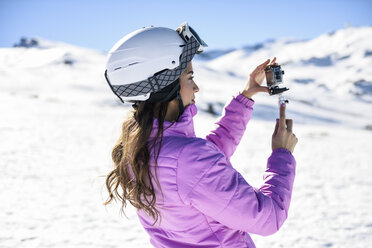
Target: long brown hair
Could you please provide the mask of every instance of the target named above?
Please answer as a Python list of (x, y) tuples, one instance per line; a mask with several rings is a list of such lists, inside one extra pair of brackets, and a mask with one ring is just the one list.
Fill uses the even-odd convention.
[[(122, 202), (121, 211), (126, 216), (124, 210), (128, 201), (138, 209), (142, 209), (150, 215), (155, 221), (153, 225), (157, 222), (159, 215), (161, 223), (161, 216), (159, 211), (155, 208), (156, 198), (153, 185), (151, 178), (153, 176), (150, 169), (150, 156), (152, 152), (155, 157), (155, 179), (157, 184), (161, 190), (156, 171), (158, 158), (163, 137), (163, 126), (165, 117), (167, 110), (168, 102), (156, 103), (146, 102), (139, 102), (122, 125), (122, 133), (112, 151), (112, 159), (114, 163), (114, 169), (106, 176), (106, 187), (109, 193), (109, 197), (104, 204), (108, 205), (113, 199)], [(154, 116), (158, 119), (159, 125), (155, 138), (148, 141), (153, 127)], [(131, 178), (129, 172), (128, 167), (130, 167), (135, 178)]]

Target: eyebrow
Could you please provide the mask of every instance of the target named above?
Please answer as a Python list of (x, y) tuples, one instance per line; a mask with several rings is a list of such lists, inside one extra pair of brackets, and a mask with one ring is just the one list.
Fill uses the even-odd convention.
[(194, 73), (191, 69), (187, 74), (193, 74)]

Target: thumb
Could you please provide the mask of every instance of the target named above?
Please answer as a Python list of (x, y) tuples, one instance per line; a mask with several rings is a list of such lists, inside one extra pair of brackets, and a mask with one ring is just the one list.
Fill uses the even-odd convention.
[(261, 86), (258, 86), (250, 88), (246, 91), (252, 96), (260, 92), (265, 92), (270, 94), (270, 91), (268, 87)]
[(263, 92), (270, 93), (270, 89), (269, 88), (264, 86), (260, 86), (257, 90), (259, 92)]

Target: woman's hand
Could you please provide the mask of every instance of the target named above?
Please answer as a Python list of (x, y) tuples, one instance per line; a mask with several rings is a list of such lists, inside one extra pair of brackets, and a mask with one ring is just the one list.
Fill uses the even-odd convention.
[(297, 137), (293, 134), (292, 130), (293, 126), (293, 120), (289, 119), (285, 119), (285, 104), (280, 105), (280, 119), (278, 120), (277, 121), (274, 132), (272, 136), (272, 149), (273, 151), (278, 148), (283, 148), (289, 150), (292, 154), (298, 141)]
[[(265, 77), (265, 73), (264, 69), (269, 65), (270, 61), (270, 59), (269, 59), (265, 61), (265, 62), (258, 66), (256, 68), (250, 75), (249, 80), (245, 88), (242, 93), (245, 97), (250, 98), (259, 92), (265, 92), (270, 93), (269, 89), (267, 87), (261, 86)], [(271, 63), (271, 65), (275, 64), (276, 58), (275, 56)]]

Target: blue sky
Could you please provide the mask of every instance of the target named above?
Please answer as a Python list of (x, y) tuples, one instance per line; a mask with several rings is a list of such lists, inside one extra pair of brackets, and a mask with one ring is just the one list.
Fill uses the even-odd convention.
[(0, 47), (10, 47), (23, 36), (30, 37), (40, 37), (50, 40), (61, 41), (81, 46), (107, 51), (123, 36), (139, 28), (150, 25), (177, 28), (183, 21), (187, 21), (199, 34), (208, 45), (210, 49), (233, 48), (249, 45), (269, 39), (287, 37), (303, 39), (313, 38), (324, 33), (344, 28), (347, 22), (353, 26), (363, 26), (372, 25), (372, 0), (331, 0), (291, 1), (280, 0), (276, 1), (269, 0), (263, 1), (237, 1), (199, 0), (177, 1), (173, 0), (155, 1), (134, 0), (128, 1), (120, 1), (38, 0), (0, 0)]

